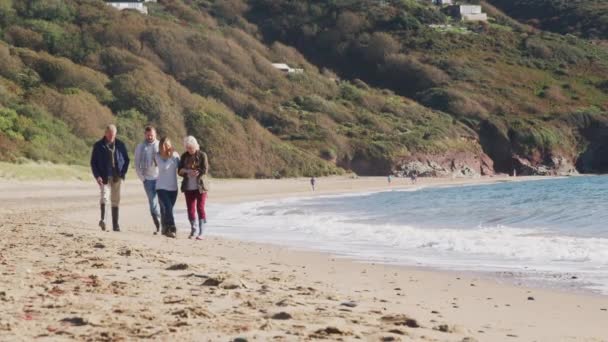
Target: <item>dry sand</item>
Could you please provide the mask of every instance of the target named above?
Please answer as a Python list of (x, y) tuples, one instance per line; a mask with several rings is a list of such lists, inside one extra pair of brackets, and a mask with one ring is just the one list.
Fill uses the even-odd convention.
[[(183, 236), (173, 239), (153, 235), (143, 190), (138, 181), (129, 181), (124, 185), (121, 209), (121, 233), (101, 232), (97, 226), (98, 211), (97, 190), (93, 182), (19, 182), (0, 179), (0, 341), (39, 340), (95, 340), (108, 341), (150, 339), (169, 341), (232, 341), (236, 339), (267, 341), (333, 340), (398, 341), (608, 341), (608, 296), (566, 293), (499, 283), (466, 273), (447, 272), (355, 262), (320, 253), (296, 251), (285, 248), (210, 237), (203, 241), (188, 240)], [(234, 202), (276, 197), (310, 195), (308, 179), (286, 180), (215, 180), (209, 201)], [(317, 194), (388, 189), (385, 178), (355, 178), (319, 178)], [(492, 182), (509, 179), (489, 178), (473, 180), (420, 180), (417, 185)], [(393, 179), (392, 187), (410, 187), (405, 179)], [(176, 207), (185, 207), (181, 194)]]

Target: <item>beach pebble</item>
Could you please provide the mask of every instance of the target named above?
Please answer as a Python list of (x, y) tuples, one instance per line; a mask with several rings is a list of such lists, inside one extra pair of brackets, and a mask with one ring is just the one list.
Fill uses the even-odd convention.
[(176, 264), (170, 266), (165, 270), (185, 270), (189, 268), (188, 264), (184, 263), (180, 263)]
[(222, 283), (223, 279), (219, 278), (214, 278), (210, 277), (204, 281), (202, 285), (205, 286), (219, 286), (220, 283)]
[(329, 327), (315, 331), (315, 334), (324, 335), (343, 335), (346, 333), (345, 332), (336, 327), (328, 326)]
[(433, 328), (435, 330), (447, 333), (451, 333), (452, 332), (450, 328), (447, 324), (443, 324), (438, 326), (437, 326)]
[(476, 342), (479, 340), (474, 339), (476, 338), (470, 337), (466, 337), (462, 339), (461, 342)]
[(407, 335), (407, 333), (401, 330), (397, 329), (392, 329), (387, 332), (399, 335)]
[(88, 322), (84, 319), (80, 317), (67, 317), (66, 318), (59, 320), (61, 321), (59, 322), (68, 323), (73, 326), (83, 326), (88, 324)]
[(352, 301), (347, 301), (349, 302), (344, 302), (339, 305), (344, 306), (352, 308), (356, 307), (358, 304), (356, 302)]
[(277, 320), (287, 320), (292, 319), (292, 315), (286, 312), (280, 312), (275, 314), (270, 318)]
[(125, 256), (130, 256), (132, 253), (130, 249), (123, 249), (118, 252), (118, 255)]
[(408, 317), (406, 315), (400, 314), (398, 315), (388, 315), (381, 317), (381, 321), (394, 324), (394, 325), (398, 325), (405, 326), (413, 328), (419, 328), (420, 326), (416, 320)]
[(97, 243), (92, 247), (102, 249), (106, 247), (104, 244), (100, 243)]
[(535, 299), (535, 298), (531, 296), (530, 295), (527, 299), (530, 301), (536, 300)]
[(241, 337), (236, 337), (238, 338), (233, 339), (233, 342), (247, 342), (249, 341), (245, 338)]

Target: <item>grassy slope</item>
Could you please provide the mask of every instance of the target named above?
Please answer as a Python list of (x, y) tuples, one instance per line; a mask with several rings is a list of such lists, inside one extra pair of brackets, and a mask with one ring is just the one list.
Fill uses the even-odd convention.
[[(416, 153), (440, 154), (462, 151), (481, 152), (479, 141), (500, 167), (506, 168), (511, 152), (543, 164), (556, 154), (574, 159), (591, 143), (581, 131), (593, 120), (605, 120), (608, 97), (606, 50), (576, 38), (535, 32), (498, 13), (496, 21), (488, 25), (470, 25), (444, 30), (428, 28), (429, 23), (451, 23), (447, 17), (433, 7), (409, 0), (374, 2), (354, 0), (345, 2), (265, 0), (169, 0), (150, 6), (150, 16), (115, 11), (102, 3), (80, 0), (54, 1), (0, 1), (0, 112), (0, 158), (14, 161), (18, 157), (86, 164), (91, 143), (100, 136), (104, 124), (117, 120), (122, 138), (133, 148), (145, 123), (153, 123), (177, 142), (187, 133), (197, 136), (211, 156), (215, 176), (248, 177), (288, 176), (339, 173), (342, 167), (369, 174), (388, 173), (396, 159)], [(279, 61), (304, 68), (305, 74), (286, 76), (273, 69), (269, 63)], [(345, 81), (322, 67), (337, 70)], [(484, 127), (492, 127), (488, 137)], [(297, 50), (276, 41), (293, 45)]]
[[(472, 132), (445, 114), (429, 110), (405, 98), (358, 83), (339, 81), (329, 72), (321, 72), (293, 49), (278, 43), (266, 46), (256, 38), (256, 28), (238, 15), (238, 8), (223, 8), (225, 2), (187, 1), (173, 0), (150, 6), (150, 17), (127, 11), (119, 13), (100, 2), (79, 0), (23, 2), (0, 0), (0, 26), (4, 42), (0, 42), (0, 58), (6, 62), (0, 65), (0, 158), (11, 160), (22, 156), (56, 162), (86, 163), (91, 143), (101, 135), (104, 125), (112, 121), (118, 122), (120, 135), (132, 148), (139, 139), (143, 125), (148, 122), (158, 126), (161, 133), (179, 141), (186, 133), (197, 136), (211, 156), (214, 175), (233, 177), (317, 175), (343, 172), (336, 165), (346, 167), (361, 159), (375, 163), (378, 168), (362, 170), (369, 173), (387, 173), (393, 157), (418, 151), (481, 150), (475, 142), (459, 143)], [(270, 62), (281, 61), (305, 68), (305, 74), (287, 76), (273, 69)]]

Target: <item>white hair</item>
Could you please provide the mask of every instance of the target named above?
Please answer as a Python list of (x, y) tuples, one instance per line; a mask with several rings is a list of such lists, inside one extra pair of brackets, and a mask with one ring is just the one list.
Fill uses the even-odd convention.
[(111, 131), (115, 133), (117, 132), (117, 128), (116, 125), (112, 124), (110, 124), (106, 126), (106, 132)]
[(188, 136), (184, 138), (184, 146), (187, 150), (188, 146), (191, 146), (195, 148), (195, 150), (199, 150), (200, 148), (200, 147), (196, 139), (192, 136)]

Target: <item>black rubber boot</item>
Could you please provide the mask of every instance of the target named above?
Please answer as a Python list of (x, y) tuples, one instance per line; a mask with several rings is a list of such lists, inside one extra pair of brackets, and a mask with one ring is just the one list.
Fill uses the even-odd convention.
[(119, 232), (120, 231), (119, 222), (118, 224), (119, 218), (119, 208), (117, 207), (112, 207), (112, 221), (113, 231), (115, 231)]
[(105, 221), (105, 204), (100, 204), (101, 218), (99, 222), (99, 226), (104, 232), (106, 229), (106, 225), (104, 219)]
[(156, 232), (155, 230), (154, 234), (158, 234), (160, 227), (160, 222), (158, 217), (154, 215), (152, 215), (153, 220), (156, 228)]

